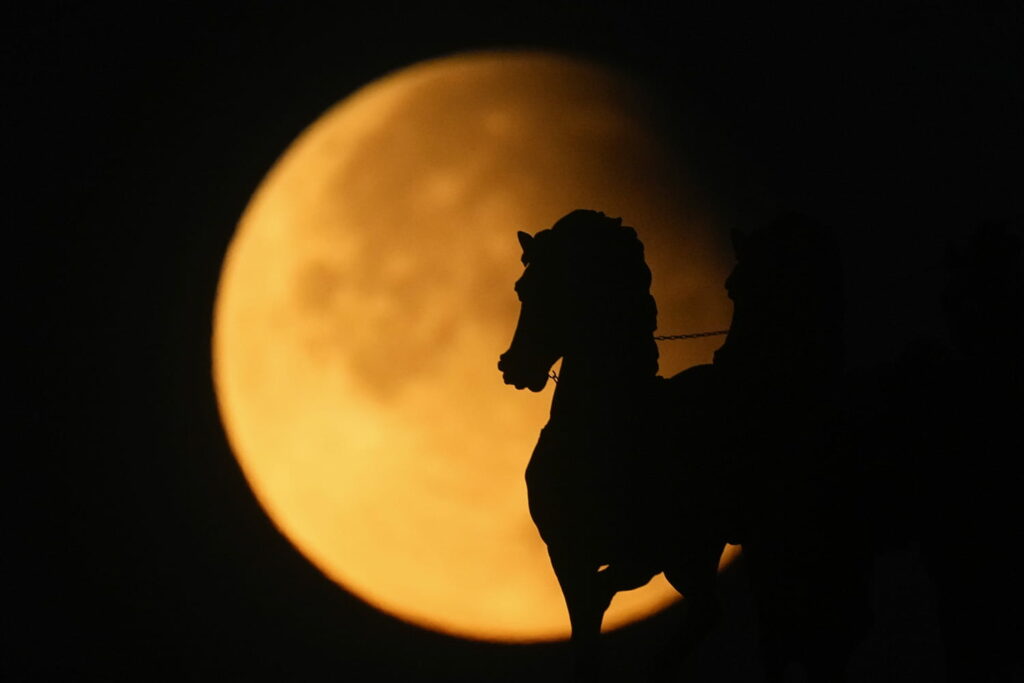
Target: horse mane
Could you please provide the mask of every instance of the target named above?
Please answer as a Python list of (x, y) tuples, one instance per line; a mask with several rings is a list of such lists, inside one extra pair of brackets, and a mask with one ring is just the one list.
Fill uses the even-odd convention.
[(567, 306), (575, 317), (581, 332), (609, 345), (636, 340), (642, 348), (636, 361), (647, 371), (655, 375), (658, 369), (658, 350), (652, 334), (657, 327), (657, 307), (650, 290), (651, 272), (645, 261), (643, 245), (633, 228), (622, 224), (622, 219), (608, 217), (602, 212), (579, 209), (571, 212), (556, 222), (551, 228), (538, 232), (529, 248), (523, 253), (523, 264), (550, 262), (560, 275), (560, 285), (567, 297)]

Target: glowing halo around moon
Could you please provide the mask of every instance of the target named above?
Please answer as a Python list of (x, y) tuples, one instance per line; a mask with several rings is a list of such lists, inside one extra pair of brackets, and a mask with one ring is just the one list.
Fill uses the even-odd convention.
[[(496, 368), (497, 357), (508, 345), (519, 309), (512, 287), (521, 269), (515, 230), (541, 230), (575, 207), (600, 209), (638, 228), (654, 274), (662, 331), (720, 329), (730, 314), (722, 287), (728, 265), (707, 222), (685, 194), (685, 179), (662, 144), (641, 90), (607, 69), (571, 58), (535, 52), (466, 54), (411, 66), (368, 85), (326, 112), (295, 140), (262, 181), (241, 219), (224, 261), (214, 316), (213, 373), (223, 424), (245, 476), (266, 512), (303, 555), (338, 584), (381, 610), (419, 626), (466, 638), (499, 641), (539, 641), (568, 636), (567, 614), (545, 551), (527, 511), (524, 470), (549, 406), (550, 388), (538, 395), (505, 387)], [(617, 596), (605, 620), (612, 629), (651, 614), (678, 598), (661, 576), (642, 589)], [(719, 339), (662, 348), (663, 375), (709, 359)]]

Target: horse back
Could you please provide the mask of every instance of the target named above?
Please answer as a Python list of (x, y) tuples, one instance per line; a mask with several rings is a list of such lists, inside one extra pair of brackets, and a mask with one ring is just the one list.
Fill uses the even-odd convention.
[(679, 401), (698, 400), (702, 395), (706, 397), (711, 395), (715, 370), (713, 364), (704, 364), (694, 366), (680, 372), (665, 380), (665, 389), (674, 400)]
[(721, 411), (714, 365), (697, 365), (664, 380), (661, 392), (662, 419), (665, 425), (664, 457), (663, 470), (668, 491), (668, 499), (674, 501), (675, 513), (684, 516), (699, 515), (708, 526), (720, 526), (721, 519), (708, 519), (706, 516), (721, 517), (729, 506), (730, 484), (734, 476), (728, 452), (722, 448), (722, 434)]

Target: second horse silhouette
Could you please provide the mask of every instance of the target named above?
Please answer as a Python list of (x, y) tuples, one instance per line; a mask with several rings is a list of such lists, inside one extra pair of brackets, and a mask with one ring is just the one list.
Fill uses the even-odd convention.
[(641, 587), (660, 571), (687, 600), (686, 645), (695, 645), (712, 626), (719, 611), (714, 585), (718, 562), (731, 529), (732, 504), (724, 484), (729, 478), (724, 460), (713, 458), (709, 440), (714, 436), (711, 366), (697, 366), (668, 379), (658, 376), (658, 351), (654, 337), (657, 313), (643, 247), (634, 230), (596, 211), (575, 210), (535, 236), (519, 232), (525, 271), (514, 287), (523, 306), (511, 345), (498, 364), (506, 383), (538, 392), (545, 387), (553, 364), (562, 358), (561, 374), (552, 402), (550, 419), (541, 433), (526, 472), (530, 512), (547, 548), (569, 612), (577, 680), (592, 680), (598, 676), (600, 625), (615, 592)]

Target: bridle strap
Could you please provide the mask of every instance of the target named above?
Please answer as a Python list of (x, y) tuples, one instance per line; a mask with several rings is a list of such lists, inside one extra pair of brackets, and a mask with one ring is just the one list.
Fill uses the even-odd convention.
[[(662, 335), (653, 337), (655, 341), (666, 341), (685, 340), (724, 335), (728, 334), (729, 330), (721, 330), (717, 331), (712, 331), (693, 333), (670, 335)], [(558, 376), (552, 369), (547, 376), (557, 384), (558, 380)]]

